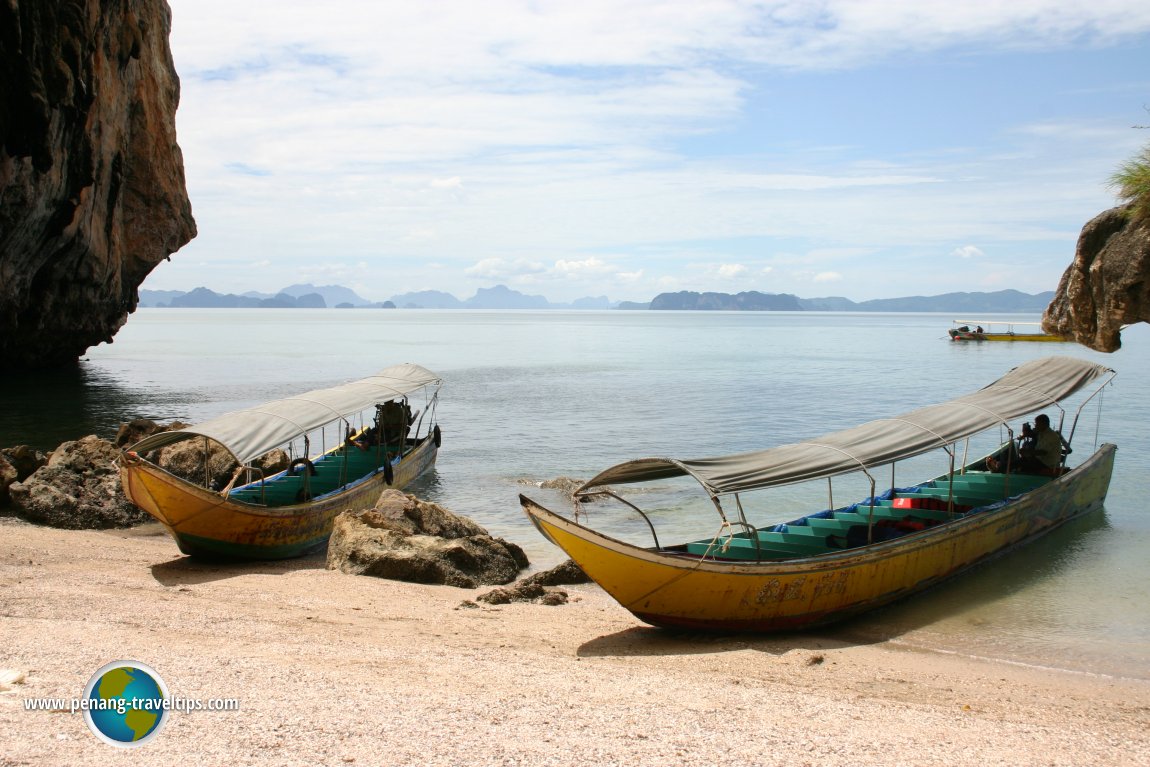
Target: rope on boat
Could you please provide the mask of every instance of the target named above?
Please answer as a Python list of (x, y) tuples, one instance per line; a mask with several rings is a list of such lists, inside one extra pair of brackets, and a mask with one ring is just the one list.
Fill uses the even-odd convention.
[(247, 467), (241, 465), (237, 467), (228, 483), (226, 485), (219, 493), (222, 497), (227, 498), (235, 484), (241, 473), (245, 471)]

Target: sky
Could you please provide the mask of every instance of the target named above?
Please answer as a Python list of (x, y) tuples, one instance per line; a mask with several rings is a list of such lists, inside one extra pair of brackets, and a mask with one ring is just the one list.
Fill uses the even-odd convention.
[(443, 290), (463, 300), (496, 283), (562, 303), (589, 295), (642, 302), (667, 291), (765, 292), (862, 300), (963, 291), (1051, 291), (1070, 262), (1082, 225), (1117, 202), (1108, 177), (1149, 142), (1150, 88), (1150, 4), (1142, 0), (657, 0), (331, 0), (172, 0), (171, 48), (182, 88), (176, 127), (199, 236), (154, 270), (142, 287), (155, 290), (274, 291), (295, 283), (346, 285), (373, 302), (415, 290)]

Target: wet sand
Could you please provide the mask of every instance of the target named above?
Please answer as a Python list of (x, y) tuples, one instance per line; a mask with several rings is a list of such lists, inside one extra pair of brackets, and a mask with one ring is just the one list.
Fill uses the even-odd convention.
[[(592, 585), (564, 587), (573, 600), (564, 606), (468, 604), (480, 591), (386, 581), (327, 571), (321, 557), (278, 563), (221, 566), (189, 561), (154, 524), (128, 531), (60, 531), (0, 518), (0, 670), (20, 671), (25, 681), (0, 694), (0, 765), (103, 765), (125, 759), (144, 765), (681, 765), (1150, 765), (1150, 682), (1035, 668), (908, 649), (890, 642), (853, 640), (843, 631), (775, 637), (674, 634), (646, 627)], [(94, 738), (80, 713), (26, 711), (25, 699), (78, 698), (95, 670), (120, 658), (144, 662), (159, 672), (172, 696), (193, 700), (237, 699), (239, 711), (174, 711), (156, 738), (127, 754)]]

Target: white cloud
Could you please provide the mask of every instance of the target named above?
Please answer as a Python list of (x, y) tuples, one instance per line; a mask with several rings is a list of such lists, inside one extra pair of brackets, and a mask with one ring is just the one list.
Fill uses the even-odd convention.
[(745, 275), (748, 271), (747, 267), (741, 264), (722, 264), (716, 270), (719, 277), (725, 279), (736, 279)]
[(839, 272), (827, 271), (814, 275), (813, 282), (818, 283), (829, 283), (842, 281), (843, 277)]
[(487, 258), (464, 270), (468, 276), (486, 279), (505, 280), (541, 273), (545, 271), (545, 267), (541, 263), (520, 259), (510, 261), (500, 258)]
[(967, 245), (956, 248), (951, 252), (951, 256), (965, 259), (974, 258), (982, 258), (985, 254), (981, 249), (972, 245)]
[[(243, 260), (273, 254), (280, 269), (299, 271), (315, 258), (370, 259), (389, 280), (431, 280), (429, 262), (441, 265), (433, 280), (445, 289), (479, 280), (550, 280), (564, 289), (603, 293), (593, 284), (696, 288), (677, 253), (690, 246), (708, 254), (691, 262), (723, 265), (713, 278), (754, 280), (768, 273), (746, 241), (779, 253), (885, 252), (904, 246), (939, 254), (956, 242), (1064, 243), (1105, 195), (1081, 180), (1098, 177), (1144, 136), (1126, 127), (1141, 111), (1113, 127), (1110, 114), (1083, 119), (1071, 114), (987, 124), (985, 133), (1013, 140), (993, 159), (986, 148), (929, 144), (908, 151), (853, 143), (862, 126), (850, 124), (798, 148), (773, 137), (780, 123), (804, 124), (804, 115), (748, 110), (756, 95), (770, 94), (771, 76), (800, 69), (823, 73), (937, 51), (989, 52), (1103, 45), (1150, 31), (1150, 4), (1131, 0), (947, 3), (930, 0), (659, 0), (538, 3), (514, 0), (404, 4), (395, 0), (341, 0), (325, 6), (289, 0), (274, 3), (173, 0), (173, 52), (182, 87), (177, 123), (200, 236), (173, 260), (189, 266), (198, 258)], [(806, 260), (810, 271), (849, 271), (847, 255)], [(694, 155), (686, 146), (712, 139), (711, 151)], [(1036, 93), (1033, 98), (1059, 104), (1058, 94)]]
[(596, 257), (591, 257), (581, 260), (557, 260), (553, 270), (560, 275), (581, 277), (592, 275), (605, 275), (613, 272), (616, 268)]

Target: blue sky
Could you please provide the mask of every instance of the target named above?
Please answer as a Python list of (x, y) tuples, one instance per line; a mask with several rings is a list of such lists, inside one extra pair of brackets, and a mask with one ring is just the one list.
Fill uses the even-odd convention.
[(590, 295), (641, 301), (671, 290), (761, 291), (866, 299), (1013, 288), (1032, 293), (1055, 288), (1085, 221), (1116, 203), (1107, 178), (1150, 139), (1150, 90), (1150, 4), (1140, 0), (1057, 1), (799, 0), (790, 2), (554, 0), (465, 2), (173, 0), (172, 50), (182, 87), (177, 126), (199, 235), (147, 278), (149, 289), (273, 290), (297, 282), (347, 285), (371, 301), (414, 290), (440, 289), (462, 298), (498, 283), (560, 302)]

